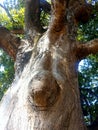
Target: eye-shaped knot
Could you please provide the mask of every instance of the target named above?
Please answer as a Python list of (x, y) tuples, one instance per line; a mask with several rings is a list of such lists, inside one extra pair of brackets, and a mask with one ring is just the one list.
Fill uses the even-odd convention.
[(37, 75), (35, 76), (34, 77), (31, 83), (30, 82), (29, 91), (29, 100), (32, 105), (41, 109), (42, 107), (42, 109), (46, 109), (53, 106), (57, 101), (58, 98), (60, 94), (60, 88), (58, 84), (51, 74), (50, 73), (46, 73), (41, 77)]

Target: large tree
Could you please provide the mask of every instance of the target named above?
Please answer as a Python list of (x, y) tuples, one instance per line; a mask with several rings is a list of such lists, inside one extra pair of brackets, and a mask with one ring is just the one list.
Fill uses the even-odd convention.
[[(78, 74), (77, 70), (80, 59), (81, 60), (90, 54), (96, 54), (98, 51), (98, 39), (94, 39), (86, 43), (81, 43), (76, 40), (77, 31), (79, 22), (87, 22), (92, 10), (91, 6), (87, 4), (84, 0), (51, 0), (51, 18), (50, 23), (47, 30), (42, 27), (40, 20), (41, 8), (50, 14), (50, 4), (45, 1), (45, 2), (37, 0), (25, 0), (25, 39), (21, 39), (11, 33), (5, 28), (1, 26), (0, 29), (0, 45), (10, 56), (14, 58), (15, 62), (15, 78), (13, 82), (12, 86), (7, 92), (1, 102), (0, 107), (0, 129), (5, 130), (85, 130), (87, 129), (84, 123), (83, 118), (81, 107), (80, 98), (79, 88), (78, 83)], [(95, 130), (98, 128), (93, 128)]]

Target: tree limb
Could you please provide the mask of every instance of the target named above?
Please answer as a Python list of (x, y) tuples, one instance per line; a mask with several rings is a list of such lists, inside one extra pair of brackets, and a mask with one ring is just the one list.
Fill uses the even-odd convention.
[(50, 24), (49, 29), (49, 38), (52, 43), (57, 40), (60, 35), (62, 34), (66, 34), (66, 1), (64, 0), (52, 0), (51, 3), (51, 9), (52, 15)]
[(88, 42), (83, 44), (79, 43), (77, 44), (76, 53), (76, 57), (80, 60), (84, 58), (90, 54), (96, 54), (98, 51), (98, 39), (93, 39), (95, 40), (92, 40)]
[(25, 29), (27, 36), (33, 40), (35, 35), (37, 34), (35, 33), (42, 33), (43, 31), (43, 29), (40, 22), (40, 0), (35, 0), (37, 1), (33, 0), (25, 0), (25, 8), (26, 6), (25, 15)]
[(45, 0), (40, 0), (40, 9), (41, 7), (44, 12), (45, 10), (45, 12), (50, 14), (51, 9), (51, 5)]
[(24, 30), (22, 29), (13, 29), (12, 28), (11, 33), (15, 34), (19, 34), (20, 36), (20, 34), (24, 35)]
[(16, 35), (11, 34), (10, 31), (5, 28), (1, 26), (0, 27), (0, 47), (4, 50), (15, 60), (16, 59), (16, 55), (18, 50), (18, 48), (20, 44), (20, 38), (15, 36)]

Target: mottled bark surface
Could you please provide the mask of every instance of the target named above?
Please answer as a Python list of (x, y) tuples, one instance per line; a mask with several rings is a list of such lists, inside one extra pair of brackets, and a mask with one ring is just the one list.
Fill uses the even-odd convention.
[(10, 31), (5, 28), (1, 26), (0, 27), (0, 47), (4, 49), (14, 60), (16, 59), (16, 55), (18, 51), (18, 48), (20, 44), (21, 43), (20, 38), (19, 38), (14, 35), (10, 33)]
[[(79, 91), (77, 70), (79, 61), (83, 58), (91, 53), (95, 53), (98, 52), (98, 39), (92, 41), (86, 44), (81, 44), (77, 42), (75, 38), (77, 29), (76, 15), (76, 11), (74, 7), (83, 3), (83, 8), (85, 3), (84, 1), (79, 2), (78, 0), (73, 2), (73, 0), (68, 1), (66, 0), (52, 0), (52, 18), (48, 29), (38, 41), (36, 44), (33, 39), (39, 32), (35, 27), (32, 33), (28, 34), (30, 28), (31, 31), (33, 29), (27, 23), (27, 35), (29, 35), (26, 40), (21, 40), (21, 45), (16, 47), (17, 53), (15, 67), (16, 68), (15, 79), (13, 82), (12, 87), (8, 90), (1, 103), (0, 108), (0, 129), (5, 130), (86, 130), (86, 128), (83, 121), (83, 117), (81, 109), (80, 100), (80, 96)], [(33, 22), (30, 17), (26, 17), (28, 22)], [(34, 37), (31, 36), (34, 30)], [(31, 10), (28, 14), (35, 10), (30, 9)], [(36, 24), (31, 24), (34, 26), (39, 26)], [(26, 0), (27, 3), (31, 1)], [(35, 17), (39, 18), (38, 15)], [(32, 40), (28, 39), (31, 37)], [(1, 45), (4, 43), (2, 41)], [(27, 8), (31, 5), (28, 5)]]

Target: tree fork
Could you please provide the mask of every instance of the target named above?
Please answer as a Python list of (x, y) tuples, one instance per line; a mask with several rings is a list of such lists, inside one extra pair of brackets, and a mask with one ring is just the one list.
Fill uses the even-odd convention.
[[(35, 36), (44, 32), (44, 30), (41, 25), (40, 20), (40, 0), (35, 0), (37, 1), (33, 0), (25, 0), (25, 9), (26, 7), (25, 14), (25, 31), (28, 39), (31, 39), (31, 42), (35, 42), (34, 41)], [(33, 5), (33, 9), (32, 7)]]

